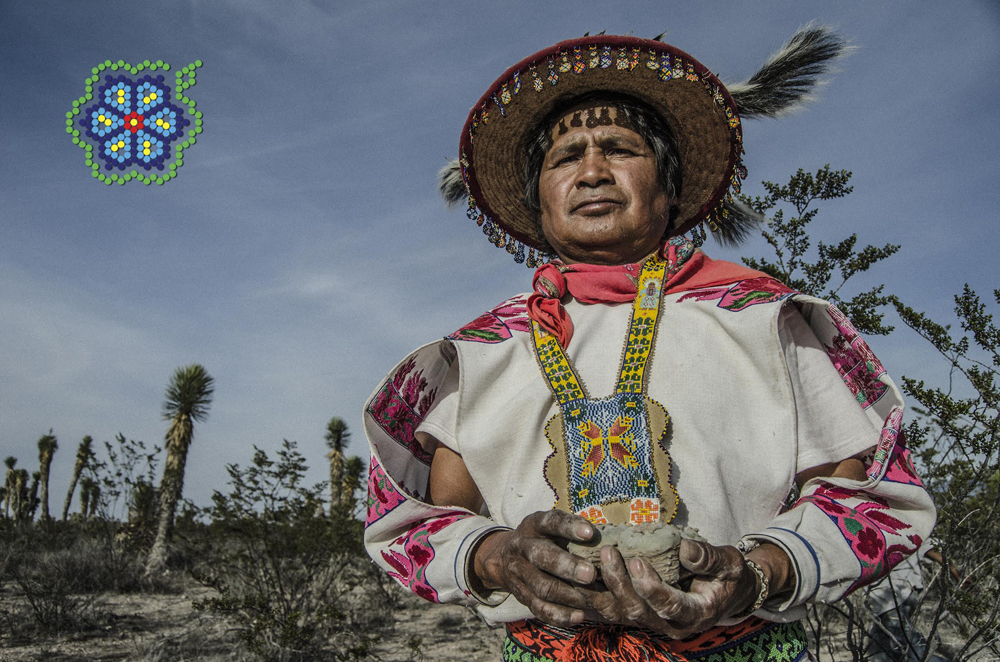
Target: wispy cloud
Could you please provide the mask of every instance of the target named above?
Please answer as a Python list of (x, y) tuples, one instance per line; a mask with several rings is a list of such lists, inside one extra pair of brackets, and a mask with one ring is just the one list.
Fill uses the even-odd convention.
[[(37, 436), (54, 426), (65, 450), (84, 434), (110, 440), (117, 431), (152, 442), (163, 437), (159, 411), (163, 387), (175, 366), (202, 361), (219, 383), (211, 417), (196, 433), (186, 493), (202, 503), (216, 487), (225, 462), (247, 461), (251, 444), (275, 446), (284, 436), (302, 441), (321, 481), (322, 429), (329, 416), (342, 415), (356, 431), (355, 450), (362, 452), (360, 409), (372, 386), (409, 350), (456, 328), (504, 298), (529, 287), (531, 273), (491, 246), (460, 210), (446, 210), (436, 196), (434, 176), (445, 158), (454, 156), (464, 116), (494, 77), (526, 54), (564, 38), (605, 29), (649, 37), (669, 26), (669, 39), (730, 79), (745, 76), (800, 25), (813, 19), (836, 24), (861, 47), (813, 105), (793, 119), (745, 124), (751, 192), (760, 179), (782, 180), (798, 167), (854, 169), (856, 191), (846, 200), (825, 203), (814, 236), (835, 239), (857, 231), (866, 243), (903, 242), (905, 253), (877, 275), (916, 304), (947, 315), (951, 292), (967, 279), (986, 289), (996, 285), (993, 264), (1000, 240), (994, 229), (999, 193), (992, 183), (1000, 142), (991, 113), (1000, 93), (989, 77), (1000, 63), (996, 10), (986, 2), (917, 2), (908, 13), (883, 5), (768, 5), (705, 1), (680, 11), (658, 0), (588, 6), (567, 0), (538, 3), (297, 2), (187, 0), (151, 9), (127, 0), (69, 3), (0, 3), (0, 120), (5, 128), (0, 178), (0, 441), (24, 462), (33, 461)], [(197, 58), (206, 62), (191, 93), (205, 114), (205, 131), (188, 153), (178, 179), (161, 188), (107, 187), (93, 183), (61, 124), (93, 63), (116, 58), (162, 58), (179, 67)], [(901, 361), (911, 362), (910, 342), (896, 344)], [(60, 451), (54, 471), (65, 471), (70, 451)], [(710, 245), (712, 254), (739, 257)]]

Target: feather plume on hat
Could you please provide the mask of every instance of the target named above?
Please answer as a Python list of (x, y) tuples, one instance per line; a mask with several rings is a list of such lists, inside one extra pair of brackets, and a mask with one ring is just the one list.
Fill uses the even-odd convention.
[(852, 48), (828, 27), (808, 24), (796, 32), (790, 40), (768, 58), (757, 72), (745, 81), (725, 84), (735, 102), (742, 118), (779, 117), (801, 110), (808, 102), (814, 100), (812, 91), (827, 83), (819, 78), (827, 72), (832, 61), (849, 54)]
[[(827, 83), (819, 78), (828, 71), (831, 62), (848, 54), (852, 49), (828, 27), (809, 24), (797, 31), (793, 37), (767, 59), (758, 71), (745, 81), (726, 84), (742, 118), (782, 117), (799, 111), (815, 98), (812, 92)], [(728, 196), (723, 203), (729, 224), (719, 226), (713, 234), (724, 246), (735, 247), (744, 242), (764, 218), (736, 197)]]
[(467, 198), (468, 195), (466, 187), (462, 177), (460, 165), (458, 159), (448, 159), (446, 163), (439, 171), (438, 175), (440, 192), (448, 207), (452, 207)]

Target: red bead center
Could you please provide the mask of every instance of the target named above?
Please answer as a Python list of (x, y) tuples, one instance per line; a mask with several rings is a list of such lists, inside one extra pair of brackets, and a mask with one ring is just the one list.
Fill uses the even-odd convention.
[(134, 112), (125, 116), (125, 128), (134, 134), (144, 127), (144, 120), (143, 116)]

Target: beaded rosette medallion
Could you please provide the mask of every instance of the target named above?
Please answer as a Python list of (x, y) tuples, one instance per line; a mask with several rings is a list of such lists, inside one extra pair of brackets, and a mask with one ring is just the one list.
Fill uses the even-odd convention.
[(656, 334), (667, 262), (655, 254), (644, 265), (639, 275), (628, 335), (614, 394), (603, 398), (590, 398), (574, 367), (555, 337), (532, 320), (532, 335), (536, 356), (561, 411), (546, 423), (546, 436), (553, 449), (545, 464), (545, 478), (556, 493), (555, 508), (579, 514), (595, 524), (639, 524), (671, 521), (677, 510), (678, 496), (670, 481), (671, 460), (664, 441), (670, 420), (664, 406), (646, 396), (647, 377)]
[(121, 60), (114, 62), (108, 60), (90, 69), (92, 75), (85, 80), (84, 95), (72, 102), (72, 107), (66, 114), (66, 130), (73, 142), (83, 150), (85, 164), (91, 171), (92, 177), (108, 185), (123, 185), (130, 181), (161, 185), (174, 178), (183, 162), (183, 152), (196, 143), (196, 136), (202, 132), (202, 113), (196, 110), (196, 102), (183, 94), (196, 83), (196, 71), (203, 63), (199, 60), (170, 74), (171, 66), (161, 60), (131, 64)]

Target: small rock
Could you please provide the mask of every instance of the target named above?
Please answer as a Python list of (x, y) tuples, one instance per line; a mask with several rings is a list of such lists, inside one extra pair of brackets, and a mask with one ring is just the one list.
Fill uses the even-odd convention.
[(679, 546), (682, 538), (704, 541), (697, 530), (689, 527), (679, 528), (669, 524), (657, 523), (635, 525), (595, 525), (597, 535), (590, 541), (583, 543), (570, 542), (567, 548), (570, 552), (592, 563), (600, 570), (600, 549), (604, 546), (615, 546), (626, 561), (632, 558), (641, 558), (646, 560), (654, 569), (664, 583), (675, 585), (681, 580), (681, 570), (679, 562)]

